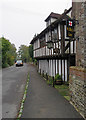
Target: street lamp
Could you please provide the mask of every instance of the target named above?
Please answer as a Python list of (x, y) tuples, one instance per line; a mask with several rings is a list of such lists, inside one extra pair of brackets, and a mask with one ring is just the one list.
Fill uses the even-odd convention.
[[(57, 39), (57, 35), (58, 34), (54, 33), (52, 35), (52, 39), (51, 41), (51, 36), (49, 36), (49, 41), (45, 42), (47, 43), (47, 48), (49, 49), (53, 49), (54, 51), (54, 53), (58, 53), (59, 55), (60, 51), (60, 48), (55, 48), (57, 47), (54, 48), (54, 43), (59, 42)], [(59, 46), (60, 47), (60, 43)]]
[(45, 42), (47, 43), (47, 48), (50, 49), (54, 48), (54, 44), (52, 40), (51, 41), (51, 36), (49, 36), (49, 41)]

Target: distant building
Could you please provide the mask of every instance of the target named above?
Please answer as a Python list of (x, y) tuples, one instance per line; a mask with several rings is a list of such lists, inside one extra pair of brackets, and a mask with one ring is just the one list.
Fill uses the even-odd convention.
[[(34, 58), (37, 59), (38, 63), (38, 68), (39, 72), (46, 74), (46, 73), (50, 76), (54, 76), (55, 78), (55, 76), (58, 72), (61, 76), (64, 82), (69, 80), (69, 67), (73, 65), (73, 66), (75, 65), (75, 61), (76, 45), (76, 41), (74, 39), (67, 37), (66, 36), (66, 20), (71, 19), (69, 15), (71, 15), (72, 8), (68, 9), (70, 10), (65, 10), (63, 14), (59, 14), (55, 13), (52, 12), (45, 20), (46, 24), (46, 28), (31, 41), (31, 43), (33, 46), (33, 48)], [(49, 47), (48, 44), (49, 41), (52, 41), (53, 45), (53, 49), (52, 46), (50, 50), (48, 47)]]

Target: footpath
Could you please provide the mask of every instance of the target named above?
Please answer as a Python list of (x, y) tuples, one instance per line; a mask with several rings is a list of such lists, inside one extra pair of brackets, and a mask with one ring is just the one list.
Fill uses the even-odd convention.
[(77, 120), (82, 120), (80, 115), (75, 109), (64, 97), (60, 95), (56, 89), (51, 86), (49, 86), (46, 82), (43, 77), (40, 76), (37, 72), (37, 70), (35, 66), (29, 64), (29, 74), (30, 78), (28, 87), (27, 91), (27, 95), (24, 105), (24, 107), (22, 115), (21, 119), (22, 118), (77, 118)]

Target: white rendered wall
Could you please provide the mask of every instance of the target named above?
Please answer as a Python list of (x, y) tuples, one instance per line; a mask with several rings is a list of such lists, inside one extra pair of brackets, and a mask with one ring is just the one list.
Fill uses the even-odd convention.
[(51, 73), (50, 76), (52, 76), (52, 60), (50, 60), (51, 66), (51, 70), (50, 68)]
[(58, 68), (57, 70), (58, 66), (57, 61), (56, 59), (56, 75), (58, 72)]
[(64, 60), (62, 60), (62, 78), (64, 81)]
[(71, 43), (71, 53), (73, 53), (73, 40)]
[(51, 61), (49, 59), (49, 77), (51, 74)]
[[(49, 76), (54, 76), (55, 77), (55, 69), (56, 69), (56, 75), (58, 73), (58, 67), (59, 67), (59, 75), (61, 75), (61, 60), (49, 60), (49, 63), (48, 63), (48, 60), (39, 60), (39, 73), (41, 68), (41, 73), (43, 73), (44, 70), (44, 74), (46, 74), (47, 73)], [(64, 82), (64, 74), (65, 74), (65, 81), (67, 81), (67, 60), (65, 60), (65, 66), (64, 66), (64, 60), (62, 60), (62, 78)], [(56, 68), (55, 68), (55, 64), (56, 64)], [(64, 69), (65, 69), (65, 73), (64, 73)], [(59, 64), (56, 63), (59, 62)], [(65, 68), (64, 68), (65, 67)]]
[(61, 75), (61, 60), (59, 60), (59, 75)]
[(65, 60), (65, 81), (67, 81), (67, 60)]
[(55, 60), (53, 60), (53, 75), (55, 78)]
[(51, 23), (55, 22), (57, 19), (53, 18), (51, 18)]
[(76, 41), (74, 42), (75, 48), (74, 49), (74, 53), (76, 53)]

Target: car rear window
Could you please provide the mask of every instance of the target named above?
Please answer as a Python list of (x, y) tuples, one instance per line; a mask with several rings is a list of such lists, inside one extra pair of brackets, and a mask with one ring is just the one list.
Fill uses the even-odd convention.
[(18, 60), (17, 63), (22, 63), (22, 60)]

